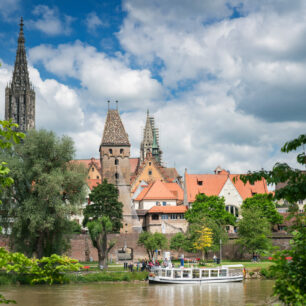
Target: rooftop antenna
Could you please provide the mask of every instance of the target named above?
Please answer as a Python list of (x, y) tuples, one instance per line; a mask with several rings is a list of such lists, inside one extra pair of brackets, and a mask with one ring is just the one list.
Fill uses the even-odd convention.
[(110, 108), (110, 101), (109, 100), (107, 101), (108, 105), (108, 111)]
[(116, 109), (118, 112), (118, 100), (116, 100)]

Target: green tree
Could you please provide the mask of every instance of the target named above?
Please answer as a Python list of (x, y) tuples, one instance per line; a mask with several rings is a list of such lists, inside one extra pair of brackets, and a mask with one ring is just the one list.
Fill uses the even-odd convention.
[(162, 250), (166, 248), (168, 244), (167, 238), (162, 234), (157, 232), (153, 234), (149, 232), (142, 232), (139, 236), (138, 245), (139, 245), (143, 246), (146, 250), (150, 260), (152, 260), (154, 255), (154, 251), (157, 250)]
[(198, 238), (198, 232), (201, 228), (201, 227), (205, 226), (211, 229), (213, 233), (213, 243), (211, 247), (212, 250), (219, 250), (220, 240), (224, 243), (227, 241), (228, 237), (226, 230), (226, 225), (235, 225), (235, 217), (225, 210), (225, 201), (223, 197), (213, 196), (207, 196), (204, 194), (198, 194), (196, 197), (196, 201), (192, 204), (192, 208), (185, 213), (185, 217), (189, 224), (188, 230), (187, 234), (188, 238), (186, 246), (186, 250), (190, 251), (194, 251), (194, 243)]
[[(250, 172), (246, 175), (240, 177), (244, 182), (248, 181), (252, 183), (265, 177), (268, 184), (286, 183), (284, 187), (275, 191), (275, 199), (283, 199), (288, 201), (292, 207), (292, 213), (290, 217), (294, 217), (292, 229), (294, 237), (291, 250), (286, 250), (275, 254), (275, 264), (273, 268), (277, 271), (274, 289), (274, 294), (279, 296), (279, 299), (287, 304), (294, 305), (305, 305), (305, 265), (306, 267), (305, 256), (306, 252), (305, 213), (298, 213), (294, 208), (294, 204), (301, 200), (306, 199), (306, 175), (304, 171), (290, 167), (287, 163), (276, 163), (271, 171), (262, 170), (254, 172)], [(282, 152), (287, 153), (295, 151), (299, 152), (296, 158), (298, 164), (304, 168), (306, 164), (305, 143), (306, 145), (306, 134), (302, 134), (297, 138), (286, 143), (281, 149)], [(286, 260), (287, 255), (293, 258), (291, 261)]]
[(84, 215), (83, 225), (88, 228), (94, 246), (98, 252), (99, 266), (107, 268), (108, 253), (115, 244), (113, 241), (108, 241), (107, 234), (117, 232), (119, 232), (122, 227), (122, 212), (123, 204), (118, 201), (119, 192), (115, 185), (107, 183), (107, 180), (103, 180), (102, 184), (94, 187), (89, 197), (92, 203), (85, 208)]
[[(85, 182), (86, 172), (84, 168), (70, 162), (74, 156), (74, 149), (73, 142), (70, 138), (65, 136), (58, 138), (54, 133), (43, 130), (38, 131), (30, 130), (23, 142), (16, 146), (10, 153), (5, 155), (14, 181), (13, 185), (4, 192), (2, 196), (4, 212), (3, 218), (3, 225), (11, 227), (10, 241), (14, 250), (22, 252), (29, 256), (36, 255), (39, 259), (43, 256), (49, 256), (54, 253), (60, 254), (68, 248), (69, 237), (65, 234), (70, 232), (70, 217), (85, 200)], [(13, 223), (9, 221), (13, 219)]]
[(293, 231), (293, 239), (291, 242), (291, 249), (277, 252), (273, 257), (275, 264), (270, 269), (274, 272), (276, 279), (274, 289), (274, 293), (280, 297), (278, 298), (287, 305), (297, 305), (301, 306), (305, 305), (306, 297), (306, 276), (305, 272), (306, 262), (306, 227), (301, 227), (299, 231)]
[(270, 249), (272, 245), (269, 236), (271, 235), (270, 224), (266, 217), (262, 217), (262, 211), (257, 208), (244, 208), (242, 211), (242, 219), (238, 221), (238, 238), (237, 242), (243, 249), (247, 251), (253, 255), (258, 255)]
[(172, 237), (170, 241), (170, 248), (171, 250), (175, 250), (179, 252), (180, 253), (184, 250), (186, 249), (186, 243), (187, 243), (186, 239), (186, 235), (180, 232), (178, 233), (177, 233), (173, 236)]
[(243, 209), (258, 209), (262, 212), (262, 216), (266, 217), (271, 224), (273, 225), (278, 224), (283, 222), (283, 219), (281, 215), (277, 212), (275, 203), (273, 200), (273, 195), (271, 194), (257, 194), (253, 196), (253, 197), (245, 199), (241, 207)]
[[(0, 148), (1, 152), (4, 152), (12, 147), (14, 143), (18, 143), (24, 138), (24, 134), (20, 132), (16, 132), (14, 129), (18, 127), (18, 125), (12, 123), (12, 119), (8, 121), (0, 121)], [(11, 185), (15, 181), (9, 175), (10, 170), (7, 166), (6, 162), (2, 161), (0, 164), (0, 196), (5, 189)], [(8, 300), (0, 293), (0, 304), (2, 303), (7, 304), (12, 303), (16, 304), (15, 300)], [(3, 231), (0, 225), (0, 233)], [(2, 202), (0, 198), (0, 205)], [(1, 62), (0, 65), (1, 67)]]

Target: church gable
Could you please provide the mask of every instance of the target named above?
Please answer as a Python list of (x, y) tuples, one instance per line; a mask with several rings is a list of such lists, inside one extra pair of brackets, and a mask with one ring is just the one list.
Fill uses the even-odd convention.
[(235, 205), (240, 207), (242, 203), (243, 200), (238, 191), (234, 185), (229, 177), (228, 177), (219, 195), (221, 197), (223, 196), (225, 199), (225, 205)]
[(148, 158), (150, 159), (146, 159), (140, 167), (137, 175), (132, 183), (131, 190), (134, 193), (141, 181), (144, 181), (148, 183), (159, 180), (160, 181), (165, 181), (165, 178), (160, 170), (160, 166), (157, 164), (153, 158)]

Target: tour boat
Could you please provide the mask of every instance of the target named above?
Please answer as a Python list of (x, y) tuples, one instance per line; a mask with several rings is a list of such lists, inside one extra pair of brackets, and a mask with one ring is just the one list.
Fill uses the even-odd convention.
[(244, 270), (243, 265), (226, 265), (213, 268), (170, 268), (158, 267), (154, 266), (149, 274), (149, 283), (157, 283), (180, 284), (207, 283), (230, 282), (238, 282), (243, 280), (244, 276)]

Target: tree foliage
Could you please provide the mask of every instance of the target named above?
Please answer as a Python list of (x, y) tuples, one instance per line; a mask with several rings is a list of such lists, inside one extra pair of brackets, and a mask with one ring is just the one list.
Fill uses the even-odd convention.
[(170, 248), (171, 250), (175, 250), (179, 252), (183, 252), (182, 251), (187, 249), (186, 244), (188, 243), (186, 239), (186, 235), (180, 232), (179, 232), (172, 236), (172, 237), (170, 241)]
[(257, 208), (244, 208), (242, 211), (242, 219), (237, 223), (238, 227), (238, 238), (237, 243), (242, 246), (243, 249), (253, 254), (253, 256), (256, 254), (260, 254), (270, 249), (272, 245), (271, 244), (271, 240), (269, 237), (271, 233), (270, 224), (266, 217), (263, 216), (261, 209)]
[(223, 197), (213, 196), (207, 196), (204, 194), (197, 194), (196, 201), (192, 204), (192, 208), (185, 213), (185, 217), (189, 224), (187, 235), (189, 243), (186, 243), (186, 251), (194, 251), (194, 243), (198, 238), (198, 231), (204, 226), (210, 228), (212, 232), (213, 243), (212, 244), (211, 249), (218, 250), (220, 243), (220, 239), (224, 243), (227, 241), (228, 237), (226, 230), (226, 225), (235, 225), (235, 217), (225, 210), (225, 201)]
[(100, 185), (94, 187), (90, 195), (90, 201), (93, 203), (85, 207), (83, 225), (88, 228), (94, 247), (97, 248), (99, 261), (99, 266), (107, 267), (107, 263), (108, 253), (115, 243), (107, 240), (107, 233), (119, 232), (122, 227), (122, 212), (123, 204), (118, 201), (119, 192), (115, 185), (109, 184), (105, 179)]
[(8, 154), (2, 155), (8, 162), (14, 182), (11, 187), (6, 189), (2, 194), (3, 208), (2, 226), (11, 228), (10, 240), (14, 250), (23, 252), (29, 256), (35, 254), (39, 258), (53, 254), (60, 254), (68, 248), (68, 238), (65, 234), (70, 232), (70, 217), (85, 200), (85, 182), (86, 172), (84, 168), (70, 162), (74, 156), (74, 149), (73, 142), (70, 138), (65, 136), (58, 138), (54, 133), (43, 130), (38, 131), (30, 130), (23, 142), (19, 144)]
[(28, 276), (30, 280), (31, 284), (44, 283), (52, 285), (54, 283), (63, 283), (65, 279), (65, 272), (72, 271), (78, 271), (81, 267), (77, 260), (72, 259), (66, 256), (61, 256), (54, 254), (49, 257), (44, 257), (40, 259), (29, 258), (22, 253), (17, 252), (13, 253), (9, 252), (4, 248), (0, 248), (0, 270), (9, 273), (13, 273), (24, 276)]
[[(294, 235), (291, 250), (286, 250), (275, 254), (275, 264), (272, 269), (276, 271), (276, 280), (274, 288), (274, 294), (278, 295), (280, 300), (290, 305), (304, 305), (306, 300), (305, 291), (305, 268), (306, 264), (305, 259), (306, 249), (305, 213), (299, 213), (292, 208), (290, 217), (294, 217), (292, 229), (294, 229), (293, 234)], [(240, 177), (244, 182), (248, 181), (252, 183), (264, 177), (270, 184), (285, 183), (284, 187), (275, 191), (275, 198), (287, 200), (293, 206), (296, 202), (306, 199), (306, 172), (299, 169), (295, 169), (284, 163), (276, 163), (271, 171), (263, 170), (255, 172), (250, 172), (245, 176)], [(306, 142), (306, 134), (302, 134), (297, 138), (284, 144), (280, 151), (287, 153), (300, 150), (296, 157), (297, 163), (304, 168), (306, 164), (305, 146)], [(287, 261), (285, 257), (292, 257), (292, 261)]]
[(166, 248), (168, 244), (167, 238), (162, 234), (157, 232), (153, 234), (149, 232), (142, 232), (139, 236), (138, 245), (144, 246), (146, 250), (150, 260), (152, 260), (154, 255), (154, 251), (157, 250), (161, 250)]
[(262, 214), (262, 216), (267, 218), (267, 219), (272, 225), (277, 224), (283, 223), (283, 219), (281, 215), (277, 212), (275, 202), (274, 203), (272, 194), (257, 194), (253, 196), (253, 197), (245, 199), (242, 204), (241, 208), (244, 209), (249, 209), (260, 210)]
[(198, 235), (198, 237), (193, 244), (194, 248), (202, 252), (203, 260), (205, 259), (205, 252), (212, 246), (213, 242), (213, 234), (211, 229), (205, 226), (202, 226), (201, 229), (196, 231)]
[(275, 264), (270, 268), (274, 273), (276, 277), (276, 280), (274, 288), (274, 293), (280, 297), (278, 298), (287, 305), (305, 305), (306, 297), (306, 276), (305, 272), (306, 262), (306, 230), (304, 226), (298, 231), (293, 231), (293, 239), (291, 242), (291, 249), (277, 252), (273, 257)]

